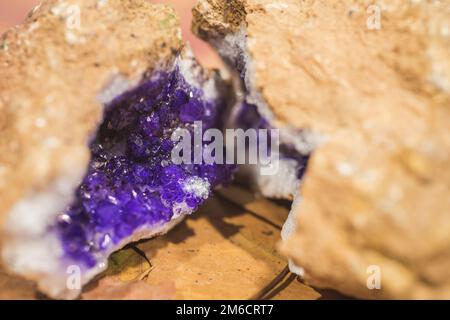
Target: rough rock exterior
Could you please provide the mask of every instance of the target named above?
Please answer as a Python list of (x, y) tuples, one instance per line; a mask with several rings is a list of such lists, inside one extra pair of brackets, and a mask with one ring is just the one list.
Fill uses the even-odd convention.
[[(163, 6), (150, 4), (144, 1), (119, 0), (103, 1), (53, 1), (46, 2), (34, 10), (23, 24), (7, 32), (1, 39), (0, 64), (2, 78), (0, 82), (0, 135), (0, 192), (2, 199), (0, 206), (0, 215), (3, 219), (11, 206), (18, 198), (46, 188), (61, 176), (67, 177), (69, 186), (75, 188), (81, 179), (89, 159), (88, 143), (102, 119), (103, 110), (101, 106), (99, 94), (114, 83), (124, 91), (141, 79), (143, 74), (163, 64), (169, 64), (174, 58), (173, 51), (180, 51), (182, 43), (180, 38), (177, 19), (171, 9)], [(79, 6), (80, 14), (79, 28), (69, 24), (69, 8), (73, 5)]]
[[(85, 174), (90, 157), (89, 143), (93, 138), (103, 116), (103, 105), (108, 103), (116, 96), (138, 84), (146, 74), (156, 70), (164, 70), (172, 65), (176, 56), (183, 48), (178, 21), (173, 10), (165, 6), (151, 4), (142, 0), (66, 0), (46, 0), (30, 14), (24, 23), (4, 34), (0, 40), (0, 196), (0, 219), (2, 247), (9, 246), (13, 251), (26, 246), (31, 255), (27, 259), (36, 267), (34, 272), (25, 274), (31, 280), (42, 279), (44, 274), (39, 268), (45, 268), (52, 261), (41, 261), (42, 257), (33, 248), (35, 238), (43, 236), (50, 219), (63, 210), (72, 199), (76, 188)], [(13, 269), (21, 273), (29, 269), (18, 262)], [(47, 283), (43, 287), (52, 287)], [(52, 296), (58, 293), (48, 292)]]
[[(296, 232), (281, 245), (282, 251), (304, 270), (304, 279), (312, 285), (336, 289), (350, 295), (367, 298), (450, 298), (450, 97), (450, 1), (375, 1), (375, 6), (369, 1), (284, 0), (275, 2), (264, 0), (201, 0), (194, 10), (194, 32), (213, 43), (231, 64), (237, 61), (233, 48), (226, 50), (226, 43), (239, 35), (247, 58), (244, 78), (250, 95), (255, 96), (261, 113), (275, 121), (280, 128), (299, 128), (318, 138), (300, 192), (303, 199), (293, 209), (297, 215)], [(381, 289), (369, 290), (379, 273)]]
[[(89, 149), (87, 144), (94, 135), (103, 114), (101, 99), (108, 99), (107, 95), (99, 96), (109, 86), (124, 91), (139, 81), (144, 73), (164, 64), (169, 64), (174, 58), (173, 51), (179, 51), (182, 45), (178, 27), (178, 21), (171, 9), (158, 5), (152, 5), (144, 1), (119, 0), (103, 1), (54, 1), (48, 1), (34, 10), (23, 24), (5, 33), (1, 39), (0, 62), (0, 110), (1, 114), (0, 121), (0, 192), (1, 196), (0, 215), (3, 221), (11, 206), (18, 199), (47, 188), (61, 176), (66, 177), (69, 189), (75, 188), (83, 176), (89, 160)], [(80, 14), (79, 28), (68, 19), (75, 9), (69, 10), (72, 5), (78, 6)], [(71, 19), (77, 19), (74, 14)]]

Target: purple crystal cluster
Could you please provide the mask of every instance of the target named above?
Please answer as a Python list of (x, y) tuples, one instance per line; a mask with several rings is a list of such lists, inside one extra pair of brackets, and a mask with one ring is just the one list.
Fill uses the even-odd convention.
[(106, 107), (105, 118), (91, 146), (92, 157), (88, 171), (76, 193), (76, 199), (70, 207), (58, 217), (58, 223), (54, 226), (60, 237), (66, 257), (89, 268), (93, 267), (111, 246), (117, 245), (141, 227), (150, 228), (168, 223), (175, 216), (182, 214), (189, 214), (196, 210), (216, 186), (229, 183), (234, 170), (233, 166), (211, 164), (207, 165), (185, 164), (175, 165), (171, 160), (171, 153), (175, 143), (171, 139), (172, 132), (178, 128), (185, 128), (193, 132), (193, 121), (202, 121), (203, 130), (214, 127), (220, 128), (223, 106), (223, 101), (206, 101), (203, 92), (187, 83), (179, 71), (169, 73), (159, 74), (151, 80), (145, 82), (136, 89), (117, 98)]

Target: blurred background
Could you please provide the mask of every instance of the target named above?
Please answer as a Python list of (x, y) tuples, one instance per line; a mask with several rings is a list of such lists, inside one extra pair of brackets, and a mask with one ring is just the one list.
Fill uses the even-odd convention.
[[(191, 33), (190, 28), (192, 17), (191, 10), (197, 0), (147, 0), (156, 3), (165, 3), (170, 5), (176, 9), (181, 19), (182, 28), (184, 37), (191, 45), (197, 58), (198, 58), (203, 65), (210, 67), (220, 67), (220, 60), (210, 47), (205, 43), (198, 39)], [(0, 33), (2, 33), (9, 28), (21, 22), (33, 8), (42, 1), (38, 0), (0, 0)]]

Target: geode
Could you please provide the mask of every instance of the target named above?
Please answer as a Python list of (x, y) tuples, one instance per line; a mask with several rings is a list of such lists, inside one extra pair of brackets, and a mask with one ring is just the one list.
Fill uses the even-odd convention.
[[(272, 127), (281, 129), (282, 143), (293, 147), (300, 155), (309, 156), (306, 170), (295, 192), (295, 199), (290, 217), (284, 228), (281, 250), (291, 261), (291, 269), (313, 286), (335, 289), (349, 295), (366, 298), (450, 298), (450, 170), (450, 133), (448, 124), (450, 117), (450, 44), (448, 28), (450, 22), (449, 1), (433, 2), (379, 1), (372, 5), (353, 0), (338, 1), (200, 0), (194, 10), (194, 32), (213, 45), (230, 66), (236, 70), (236, 78), (241, 80), (244, 98), (237, 110), (244, 104), (254, 105), (259, 116)], [(258, 184), (264, 194), (279, 196), (276, 191), (282, 189), (287, 177), (283, 175), (265, 178), (265, 184)]]
[[(254, 129), (280, 129), (279, 136), (278, 154), (273, 155), (273, 161), (276, 161), (277, 173), (272, 175), (261, 175), (260, 165), (243, 165), (240, 169), (240, 178), (248, 184), (256, 191), (266, 197), (292, 200), (298, 189), (303, 175), (307, 167), (308, 160), (312, 150), (320, 141), (321, 137), (317, 135), (312, 135), (306, 127), (297, 127), (282, 123), (271, 111), (258, 90), (254, 89), (252, 59), (247, 47), (246, 10), (245, 3), (241, 1), (199, 1), (193, 12), (194, 17), (193, 30), (197, 35), (210, 43), (235, 73), (235, 88), (238, 99), (234, 105), (226, 122), (227, 128)], [(267, 38), (268, 49), (272, 46), (273, 38)], [(255, 146), (248, 146), (248, 152), (254, 152)], [(271, 72), (277, 72), (274, 67)]]
[[(203, 130), (221, 127), (230, 92), (228, 84), (221, 79), (218, 73), (203, 70), (194, 60), (190, 51), (181, 41), (178, 20), (172, 9), (141, 0), (79, 1), (61, 1), (51, 0), (36, 8), (22, 25), (6, 33), (1, 39), (0, 64), (2, 79), (0, 83), (0, 178), (2, 242), (2, 258), (9, 269), (37, 282), (39, 288), (51, 297), (75, 298), (83, 285), (106, 268), (108, 255), (131, 242), (165, 233), (194, 211), (208, 198), (215, 187), (229, 183), (234, 170), (232, 165), (178, 163), (173, 161), (172, 152), (176, 143), (172, 136), (177, 130), (184, 129), (193, 133), (199, 121)], [(74, 282), (69, 281), (78, 273), (81, 278)], [(79, 17), (72, 16), (73, 12), (80, 12)], [(72, 23), (78, 17), (79, 24)]]

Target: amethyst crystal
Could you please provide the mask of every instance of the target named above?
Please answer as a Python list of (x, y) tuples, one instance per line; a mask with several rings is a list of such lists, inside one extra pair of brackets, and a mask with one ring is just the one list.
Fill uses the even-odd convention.
[(77, 191), (74, 203), (61, 215), (55, 228), (60, 237), (66, 258), (89, 268), (94, 267), (99, 260), (105, 258), (111, 247), (115, 248), (125, 239), (139, 229), (163, 225), (180, 214), (189, 214), (196, 210), (209, 195), (212, 189), (220, 184), (229, 183), (234, 167), (225, 165), (193, 165), (188, 164), (174, 165), (171, 160), (171, 151), (175, 144), (171, 140), (172, 132), (178, 128), (185, 128), (193, 132), (193, 121), (202, 121), (203, 130), (214, 127), (220, 128), (222, 106), (220, 101), (205, 101), (203, 92), (187, 83), (179, 71), (175, 69), (172, 73), (160, 74), (154, 80), (148, 81), (135, 90), (116, 98), (106, 109), (105, 118), (95, 139), (91, 144), (92, 157), (88, 171)]

